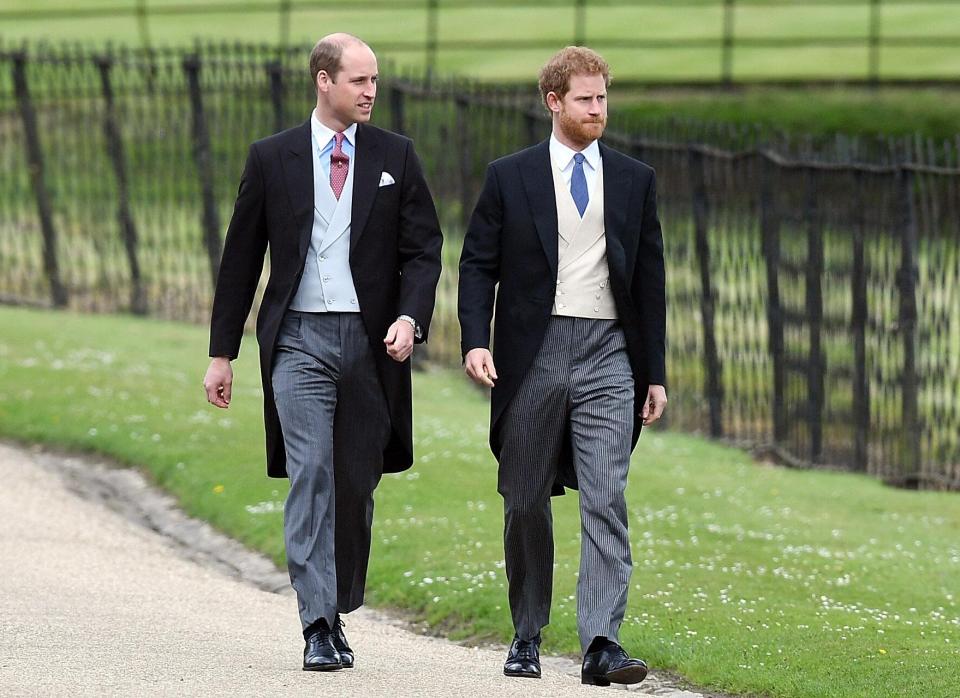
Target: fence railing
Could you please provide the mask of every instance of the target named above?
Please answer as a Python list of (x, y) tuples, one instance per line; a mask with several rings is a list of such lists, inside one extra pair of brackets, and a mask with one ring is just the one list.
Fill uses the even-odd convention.
[[(792, 463), (863, 471), (909, 486), (960, 488), (960, 147), (906, 139), (870, 142), (778, 137), (761, 132), (686, 125), (677, 128), (608, 128), (606, 142), (657, 167), (667, 264), (669, 425), (757, 447)], [(0, 54), (0, 301), (106, 312), (130, 312), (197, 322), (207, 321), (223, 235), (248, 142), (307, 119), (315, 98), (299, 62), (267, 48), (213, 47), (190, 53), (117, 52), (106, 55), (47, 50), (42, 56)], [(441, 215), (446, 239), (439, 300), (428, 352), (434, 361), (459, 364), (456, 289), (460, 241), (489, 160), (543, 139), (550, 132), (546, 114), (535, 104), (533, 90), (502, 90), (384, 73), (375, 121), (414, 138)]]
[[(960, 49), (960, 34), (900, 30), (898, 11), (918, 7), (916, 0), (720, 0), (357, 0), (347, 8), (338, 0), (249, 0), (237, 3), (201, 1), (175, 4), (158, 4), (145, 0), (116, 1), (102, 5), (0, 9), (0, 37), (11, 23), (46, 22), (59, 19), (134, 18), (142, 49), (149, 49), (155, 45), (152, 28), (153, 20), (210, 16), (218, 13), (276, 17), (277, 46), (291, 46), (291, 26), (298, 13), (330, 9), (352, 12), (364, 17), (387, 18), (415, 14), (419, 29), (405, 32), (408, 38), (397, 38), (395, 30), (383, 35), (372, 29), (377, 50), (407, 58), (421, 56), (428, 75), (435, 73), (446, 56), (473, 51), (509, 51), (541, 49), (546, 53), (569, 43), (591, 46), (599, 50), (630, 50), (638, 59), (653, 52), (675, 55), (688, 51), (710, 52), (706, 70), (680, 76), (658, 61), (656, 71), (644, 72), (626, 67), (619, 72), (625, 81), (652, 82), (808, 82), (959, 82), (951, 70), (932, 75), (918, 64), (917, 70), (883, 70), (884, 57), (892, 50)], [(497, 31), (482, 39), (451, 30), (457, 23), (457, 11), (517, 12), (527, 9), (543, 13), (565, 13), (570, 21), (566, 31), (551, 26), (552, 35), (504, 37)], [(793, 29), (780, 34), (743, 27), (744, 14), (762, 9), (772, 12), (805, 10), (835, 8), (857, 13), (852, 28), (838, 30), (826, 20), (815, 21), (806, 33)], [(790, 49), (859, 50), (861, 55), (847, 60), (832, 60), (833, 69), (813, 73), (793, 58), (788, 69), (758, 76), (736, 66), (742, 54), (759, 52), (771, 57)], [(639, 16), (637, 29), (624, 34), (611, 33), (603, 14), (626, 9), (677, 13), (679, 26), (693, 22), (702, 29), (692, 32), (683, 30), (665, 35), (645, 29)], [(928, 4), (940, 11), (953, 6), (960, 15), (960, 0), (936, 0)], [(203, 25), (192, 27), (192, 35), (204, 36)], [(679, 20), (683, 13), (696, 12), (695, 19)], [(496, 27), (497, 17), (491, 13), (490, 24)], [(641, 60), (627, 61), (640, 66)]]

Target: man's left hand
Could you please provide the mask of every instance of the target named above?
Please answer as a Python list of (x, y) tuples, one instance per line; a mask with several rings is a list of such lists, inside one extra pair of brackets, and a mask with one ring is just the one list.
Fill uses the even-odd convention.
[(661, 417), (667, 402), (665, 387), (661, 385), (649, 385), (648, 391), (641, 414), (644, 426), (648, 426), (652, 424)]
[(398, 362), (406, 361), (410, 356), (412, 352), (414, 344), (414, 330), (411, 324), (404, 320), (397, 320), (392, 324), (383, 340), (388, 354), (393, 359)]

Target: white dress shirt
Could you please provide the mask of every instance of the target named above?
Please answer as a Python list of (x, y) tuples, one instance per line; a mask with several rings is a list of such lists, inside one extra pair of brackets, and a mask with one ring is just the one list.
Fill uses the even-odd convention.
[[(574, 166), (574, 155), (578, 152), (561, 143), (554, 134), (551, 134), (549, 147), (552, 165), (559, 170), (561, 177), (567, 188), (568, 192)], [(581, 151), (585, 158), (583, 166), (587, 187), (588, 196), (592, 198), (597, 178), (597, 173), (601, 165), (601, 158), (598, 143), (596, 139)]]

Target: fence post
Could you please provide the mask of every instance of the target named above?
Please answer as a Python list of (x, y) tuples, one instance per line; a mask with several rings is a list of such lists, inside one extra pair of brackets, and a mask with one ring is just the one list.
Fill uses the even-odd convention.
[(729, 86), (733, 83), (733, 57), (734, 45), (736, 0), (724, 0), (723, 13), (723, 30), (721, 60), (721, 80), (724, 85)]
[(406, 135), (405, 126), (405, 95), (403, 89), (396, 82), (390, 86), (389, 97), (391, 112), (391, 129), (396, 133)]
[(438, 0), (426, 0), (426, 39), (425, 46), (426, 75), (428, 87), (432, 81), (436, 68), (438, 44)]
[(112, 59), (106, 56), (101, 56), (95, 61), (99, 70), (105, 107), (103, 127), (107, 149), (117, 183), (118, 206), (117, 213), (119, 227), (130, 269), (131, 279), (130, 309), (133, 313), (142, 315), (147, 313), (147, 300), (138, 258), (138, 235), (131, 210), (129, 189), (123, 144), (118, 122), (111, 79)]
[(218, 274), (221, 254), (220, 225), (213, 188), (213, 174), (211, 150), (208, 130), (204, 112), (200, 81), (200, 59), (196, 54), (184, 58), (183, 67), (187, 76), (192, 115), (192, 132), (195, 158), (201, 189), (203, 211), (202, 220), (204, 245), (207, 252), (213, 286), (215, 287)]
[(573, 41), (574, 45), (581, 46), (586, 43), (586, 0), (574, 0), (574, 34)]
[(868, 79), (873, 87), (878, 87), (880, 80), (880, 49), (881, 27), (881, 0), (870, 0), (868, 38)]
[(695, 233), (695, 245), (701, 281), (701, 309), (704, 346), (705, 374), (705, 388), (709, 411), (710, 435), (715, 438), (721, 437), (723, 433), (721, 412), (723, 396), (721, 369), (715, 334), (715, 296), (711, 280), (709, 243), (708, 236), (709, 204), (706, 190), (704, 154), (694, 146), (688, 148)]
[(899, 172), (903, 220), (899, 231), (901, 239), (901, 265), (896, 277), (899, 294), (899, 309), (898, 326), (903, 340), (904, 360), (902, 372), (902, 435), (901, 439), (902, 479), (906, 482), (919, 475), (921, 433), (918, 407), (917, 336), (917, 311), (916, 284), (918, 276), (917, 255), (917, 217), (913, 191), (915, 173), (902, 167)]
[(543, 129), (539, 120), (537, 111), (538, 107), (532, 107), (524, 113), (524, 123), (526, 134), (526, 141), (528, 145), (533, 145), (541, 141), (543, 137)]
[(43, 255), (44, 269), (49, 282), (53, 307), (65, 307), (69, 301), (67, 291), (61, 280), (57, 252), (57, 234), (53, 221), (52, 203), (45, 181), (43, 152), (40, 144), (35, 111), (31, 99), (26, 72), (27, 56), (25, 52), (19, 52), (13, 55), (13, 79), (15, 92), (24, 128), (25, 141), (31, 181), (37, 204), (44, 244)]
[(818, 193), (813, 170), (808, 168), (806, 172), (806, 197), (804, 218), (807, 222), (807, 258), (805, 288), (805, 306), (809, 332), (809, 352), (807, 364), (807, 417), (810, 436), (810, 463), (818, 463), (822, 461), (825, 362), (822, 346), (823, 305), (822, 284), (824, 269), (824, 253), (823, 232), (818, 205)]
[(772, 407), (774, 444), (783, 443), (787, 437), (787, 425), (785, 395), (785, 371), (784, 326), (779, 285), (780, 255), (780, 220), (776, 205), (773, 179), (777, 168), (768, 156), (762, 154), (762, 185), (760, 199), (761, 228), (767, 280), (767, 302), (768, 344), (772, 362), (773, 384)]
[(458, 174), (462, 225), (464, 232), (468, 225), (473, 203), (470, 191), (471, 161), (471, 144), (468, 119), (469, 107), (468, 100), (462, 93), (455, 98), (456, 116), (456, 133), (458, 157)]
[(869, 454), (870, 397), (866, 350), (866, 332), (868, 315), (867, 292), (867, 271), (864, 253), (866, 230), (865, 212), (867, 205), (867, 198), (865, 194), (864, 174), (862, 170), (855, 170), (855, 203), (852, 248), (853, 267), (852, 290), (852, 315), (851, 320), (854, 339), (853, 396), (854, 428), (854, 466), (856, 470), (864, 471), (868, 470)]
[(291, 0), (279, 0), (278, 17), (279, 41), (279, 48), (284, 49), (289, 48), (291, 6)]
[(149, 11), (147, 5), (147, 0), (137, 0), (135, 11), (137, 20), (138, 29), (140, 36), (142, 47), (149, 53), (152, 47), (149, 26)]
[(274, 60), (267, 63), (267, 69), (269, 77), (270, 89), (270, 97), (274, 115), (274, 125), (273, 129), (275, 133), (282, 131), (285, 125), (284, 114), (283, 68), (281, 60)]

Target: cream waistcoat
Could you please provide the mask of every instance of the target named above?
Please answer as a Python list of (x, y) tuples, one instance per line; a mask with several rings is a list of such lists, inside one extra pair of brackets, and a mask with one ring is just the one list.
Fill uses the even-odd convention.
[(552, 315), (600, 319), (618, 319), (617, 313), (609, 282), (604, 221), (603, 186), (603, 162), (597, 170), (597, 180), (582, 219), (570, 194), (569, 186), (564, 183), (559, 170), (554, 162), (551, 167), (557, 203), (558, 223), (558, 271), (557, 290)]

